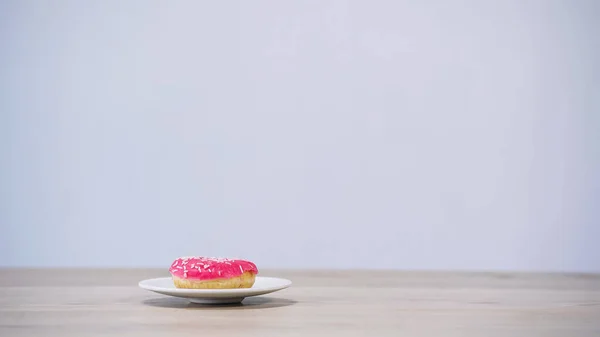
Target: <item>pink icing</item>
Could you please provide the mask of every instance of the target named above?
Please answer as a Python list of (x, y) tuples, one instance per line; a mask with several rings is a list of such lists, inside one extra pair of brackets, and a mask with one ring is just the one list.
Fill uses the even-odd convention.
[(244, 260), (240, 260), (221, 258), (195, 257), (182, 257), (175, 260), (169, 269), (171, 275), (178, 278), (199, 280), (226, 279), (240, 276), (242, 273), (250, 271), (257, 275), (258, 269), (254, 263)]

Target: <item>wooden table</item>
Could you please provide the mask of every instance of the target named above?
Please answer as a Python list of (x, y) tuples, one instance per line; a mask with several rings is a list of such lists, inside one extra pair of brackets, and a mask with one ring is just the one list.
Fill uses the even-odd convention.
[(291, 288), (264, 296), (246, 299), (242, 305), (216, 307), (193, 305), (181, 299), (172, 298), (139, 289), (136, 282), (146, 278), (167, 276), (164, 270), (97, 270), (93, 269), (39, 270), (0, 269), (0, 336), (242, 336), (445, 336), (558, 336), (562, 337), (585, 336), (600, 337), (600, 275), (569, 274), (460, 273), (377, 271), (263, 271), (260, 275), (286, 277), (294, 282)]

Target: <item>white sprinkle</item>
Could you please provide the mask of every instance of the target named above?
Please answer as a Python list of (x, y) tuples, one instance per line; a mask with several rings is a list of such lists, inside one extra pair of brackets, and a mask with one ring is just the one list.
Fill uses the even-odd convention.
[(191, 268), (194, 268), (195, 266), (195, 264), (191, 264)]
[(175, 267), (178, 269), (182, 269), (182, 267), (180, 266)]
[(184, 256), (186, 257), (181, 257), (178, 259), (183, 260), (194, 259), (197, 257), (189, 256)]
[(242, 266), (239, 266), (241, 272), (243, 273), (244, 272)]

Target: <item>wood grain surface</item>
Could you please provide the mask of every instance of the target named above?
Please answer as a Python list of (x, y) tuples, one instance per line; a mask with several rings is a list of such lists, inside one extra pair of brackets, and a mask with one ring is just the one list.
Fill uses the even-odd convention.
[(289, 277), (294, 283), (291, 288), (264, 296), (248, 298), (240, 305), (214, 306), (191, 305), (183, 299), (171, 298), (137, 288), (138, 281), (146, 278), (168, 276), (164, 270), (74, 269), (0, 269), (0, 336), (319, 336), (562, 336), (600, 336), (600, 275), (580, 274), (460, 273), (450, 272), (348, 271), (261, 271), (262, 276)]

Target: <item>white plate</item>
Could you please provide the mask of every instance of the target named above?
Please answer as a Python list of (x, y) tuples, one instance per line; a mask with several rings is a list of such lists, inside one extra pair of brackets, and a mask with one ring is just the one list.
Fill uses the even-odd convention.
[(284, 289), (290, 286), (292, 282), (286, 279), (267, 277), (256, 277), (254, 285), (250, 288), (222, 289), (180, 289), (175, 287), (171, 277), (144, 280), (139, 283), (139, 287), (161, 294), (183, 298), (188, 300), (193, 303), (206, 304), (222, 304), (239, 303), (246, 297), (261, 295)]

